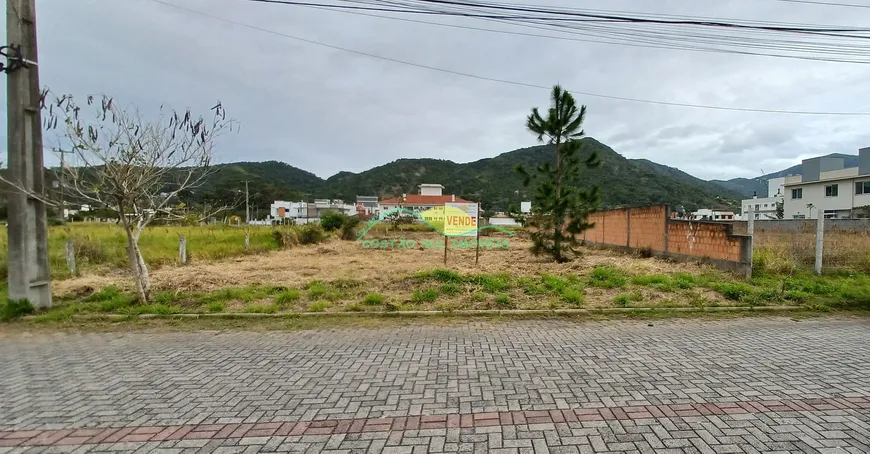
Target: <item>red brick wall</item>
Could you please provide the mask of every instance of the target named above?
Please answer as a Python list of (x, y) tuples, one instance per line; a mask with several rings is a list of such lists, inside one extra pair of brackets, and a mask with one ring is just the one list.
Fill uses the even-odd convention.
[(724, 224), (715, 224), (673, 220), (668, 224), (669, 244), (669, 252), (686, 255), (701, 257), (706, 257), (736, 262), (740, 262), (740, 239), (729, 234), (729, 226)]
[[(632, 248), (649, 248), (653, 251), (740, 262), (741, 246), (740, 238), (731, 235), (730, 226), (726, 224), (668, 220), (668, 206), (650, 206), (648, 207), (602, 211), (591, 214), (588, 219), (596, 225), (584, 233), (584, 239), (589, 242), (621, 246), (628, 245)], [(665, 235), (666, 229), (668, 238), (666, 243)]]

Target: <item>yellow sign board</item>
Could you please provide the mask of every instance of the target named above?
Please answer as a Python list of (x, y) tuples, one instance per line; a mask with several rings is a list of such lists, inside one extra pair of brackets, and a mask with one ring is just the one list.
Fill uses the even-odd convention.
[(444, 234), (448, 236), (477, 236), (478, 222), (478, 205), (475, 203), (446, 203), (444, 209)]

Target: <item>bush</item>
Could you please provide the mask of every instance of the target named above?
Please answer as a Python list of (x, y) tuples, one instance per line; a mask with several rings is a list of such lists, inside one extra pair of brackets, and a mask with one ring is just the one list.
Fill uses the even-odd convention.
[(327, 235), (323, 228), (319, 225), (314, 223), (309, 223), (296, 228), (299, 230), (298, 236), (300, 244), (304, 245), (317, 244), (322, 242), (326, 239)]
[(340, 213), (336, 212), (329, 211), (322, 214), (320, 218), (320, 225), (325, 231), (329, 232), (337, 230), (342, 227), (345, 221), (346, 216)]
[(358, 235), (357, 228), (361, 222), (361, 218), (358, 216), (345, 216), (342, 223), (341, 228), (341, 239), (345, 240), (350, 241), (356, 240)]
[(25, 299), (21, 300), (9, 300), (4, 302), (0, 308), (0, 321), (9, 321), (33, 313), (35, 309), (30, 302)]

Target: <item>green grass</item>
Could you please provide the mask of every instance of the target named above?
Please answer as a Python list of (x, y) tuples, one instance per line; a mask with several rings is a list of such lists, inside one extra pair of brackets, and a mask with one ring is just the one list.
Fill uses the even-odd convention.
[(10, 321), (32, 313), (36, 310), (34, 308), (30, 302), (25, 299), (23, 300), (4, 300), (0, 306), (0, 321)]
[(625, 307), (634, 302), (639, 302), (643, 300), (643, 296), (639, 291), (634, 291), (629, 293), (617, 295), (614, 299), (614, 304), (621, 307)]
[(485, 293), (477, 291), (471, 294), (470, 298), (472, 302), (482, 302), (487, 300), (487, 296)]
[(332, 303), (328, 301), (318, 301), (313, 303), (312, 303), (309, 308), (310, 313), (311, 312), (323, 312), (330, 307), (331, 307)]
[[(675, 279), (667, 275), (659, 274), (655, 274), (649, 275), (634, 276), (631, 280), (632, 284), (636, 285), (652, 287), (665, 292), (672, 292), (680, 288), (691, 288), (678, 285), (677, 284)], [(688, 285), (688, 281), (681, 281), (681, 283)]]
[(502, 293), (495, 296), (493, 301), (501, 308), (511, 308), (512, 306), (510, 295)]
[(584, 293), (582, 289), (568, 287), (561, 290), (561, 297), (564, 302), (574, 305), (578, 305), (582, 304), (584, 297)]
[(438, 290), (430, 288), (428, 289), (418, 289), (414, 291), (411, 297), (411, 303), (423, 303), (434, 302), (438, 298), (439, 294)]
[(289, 305), (295, 302), (300, 299), (300, 292), (294, 288), (289, 290), (284, 290), (277, 294), (274, 298), (275, 303), (280, 306), (284, 306)]
[(138, 305), (134, 305), (126, 308), (123, 312), (128, 315), (154, 314), (163, 315), (168, 315), (182, 313), (185, 311), (180, 307), (175, 305), (171, 305), (155, 303), (156, 304)]
[(245, 313), (274, 313), (278, 312), (279, 308), (277, 304), (272, 303), (270, 304), (252, 304), (245, 307), (244, 310)]
[(624, 273), (619, 269), (614, 267), (600, 266), (594, 268), (590, 274), (589, 285), (601, 288), (622, 288), (627, 284), (628, 280)]
[(368, 293), (363, 299), (363, 304), (370, 306), (382, 305), (385, 301), (385, 297), (381, 294), (377, 293)]
[(531, 295), (539, 295), (547, 293), (547, 289), (543, 283), (541, 283), (539, 279), (528, 277), (522, 277), (517, 280), (518, 287), (522, 288), (524, 293)]
[(439, 292), (444, 295), (455, 295), (461, 292), (461, 288), (458, 284), (450, 282), (444, 284), (439, 288)]
[(211, 313), (218, 313), (225, 312), (226, 308), (226, 303), (219, 301), (215, 301), (210, 303), (206, 306), (206, 310)]
[(560, 276), (546, 274), (542, 274), (541, 278), (544, 288), (550, 291), (561, 293), (565, 288), (568, 284), (566, 279)]
[(308, 283), (306, 287), (308, 299), (317, 299), (324, 296), (328, 291), (327, 287), (323, 282), (319, 281), (313, 281)]
[(480, 274), (472, 276), (468, 279), (468, 281), (480, 286), (482, 290), (488, 293), (496, 293), (508, 289), (510, 282), (510, 276), (505, 274), (493, 275)]

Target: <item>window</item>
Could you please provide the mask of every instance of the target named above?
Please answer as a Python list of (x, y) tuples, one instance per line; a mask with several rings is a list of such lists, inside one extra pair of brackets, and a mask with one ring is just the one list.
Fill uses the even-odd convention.
[(805, 215), (801, 215), (798, 214), (794, 215), (793, 214), (793, 219), (805, 219)]
[(802, 197), (802, 188), (797, 188), (799, 189), (792, 189), (792, 199), (801, 199)]
[(760, 210), (760, 205), (758, 204), (755, 205), (755, 210), (756, 212)]
[(837, 211), (835, 210), (824, 210), (824, 215), (823, 213), (824, 218), (828, 219), (837, 218)]
[(855, 185), (855, 194), (857, 195), (866, 194), (870, 194), (870, 181), (864, 181), (860, 182), (856, 182)]
[(825, 188), (825, 196), (828, 197), (837, 197), (838, 195), (838, 184), (835, 184), (831, 185), (826, 185)]
[(768, 206), (768, 204), (765, 203), (764, 206), (766, 209)]

